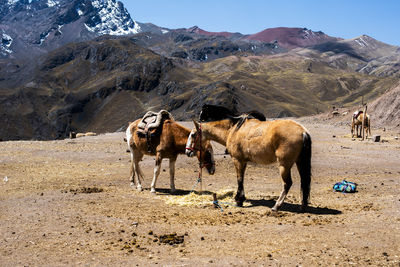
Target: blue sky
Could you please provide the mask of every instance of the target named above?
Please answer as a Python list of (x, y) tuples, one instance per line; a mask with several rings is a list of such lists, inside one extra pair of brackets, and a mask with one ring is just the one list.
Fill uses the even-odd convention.
[(215, 32), (220, 31), (239, 32), (245, 34), (251, 34), (259, 32), (267, 28), (278, 27), (305, 27), (314, 31), (322, 31), (331, 36), (349, 39), (365, 34), (385, 43), (400, 46), (400, 0), (317, 0), (276, 0), (272, 1), (266, 0), (201, 0), (197, 1), (183, 0), (122, 0), (134, 20), (144, 23), (148, 22), (171, 29), (180, 28), (186, 28), (196, 25), (205, 30)]

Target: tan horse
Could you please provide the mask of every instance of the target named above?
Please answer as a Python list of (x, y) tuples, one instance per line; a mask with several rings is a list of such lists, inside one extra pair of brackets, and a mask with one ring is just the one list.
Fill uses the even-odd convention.
[[(355, 135), (355, 137), (362, 137), (362, 124), (364, 117), (364, 113), (362, 112), (355, 112), (352, 117), (351, 125), (351, 129), (352, 139)], [(366, 137), (368, 137), (368, 132), (371, 137), (370, 122), (370, 117), (368, 113), (364, 122), (364, 128), (366, 133)], [(355, 130), (355, 134), (354, 133)]]
[[(235, 200), (238, 206), (242, 206), (245, 199), (244, 187), (243, 185), (245, 169), (248, 162), (253, 162), (263, 164), (269, 164), (277, 162), (279, 166), (279, 170), (284, 184), (283, 190), (272, 210), (277, 211), (282, 204), (292, 184), (291, 171), (291, 167), (296, 163), (301, 179), (302, 201), (301, 210), (304, 212), (308, 204), (310, 190), (311, 176), (311, 138), (307, 130), (299, 124), (291, 120), (287, 120), (265, 121), (265, 117), (259, 113), (249, 113), (238, 118), (234, 113), (223, 107), (208, 105), (204, 105), (200, 117), (200, 122), (194, 121), (195, 126), (190, 135), (187, 142), (187, 147), (195, 147), (199, 144), (197, 140), (213, 140), (225, 146), (231, 155), (236, 171), (238, 184), (238, 188)], [(193, 153), (187, 149), (186, 154), (193, 157)]]
[[(140, 192), (142, 189), (142, 181), (144, 178), (143, 173), (139, 167), (139, 163), (144, 155), (148, 155), (155, 156), (155, 165), (153, 179), (151, 185), (151, 193), (155, 193), (156, 182), (160, 172), (161, 163), (163, 158), (169, 158), (170, 181), (171, 193), (176, 192), (174, 179), (175, 173), (175, 164), (178, 154), (185, 154), (186, 142), (191, 130), (171, 120), (165, 120), (159, 131), (152, 139), (152, 151), (149, 151), (149, 146), (146, 137), (140, 137), (137, 133), (137, 126), (142, 119), (139, 119), (131, 123), (130, 123), (126, 131), (126, 139), (131, 155), (131, 161), (130, 176), (131, 186), (135, 187), (135, 171), (137, 175), (137, 183), (136, 187)], [(202, 168), (205, 166), (210, 175), (215, 173), (215, 167), (213, 155), (213, 150), (210, 142), (205, 142), (202, 148), (203, 153), (198, 152), (197, 155)]]

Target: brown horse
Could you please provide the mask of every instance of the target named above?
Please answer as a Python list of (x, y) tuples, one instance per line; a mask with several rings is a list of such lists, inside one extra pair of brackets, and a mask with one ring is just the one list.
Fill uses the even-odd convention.
[[(272, 210), (277, 211), (282, 204), (292, 184), (291, 171), (291, 167), (296, 163), (301, 179), (302, 201), (301, 210), (304, 212), (308, 204), (310, 190), (311, 176), (311, 137), (307, 130), (299, 124), (291, 120), (287, 120), (265, 121), (265, 117), (261, 114), (257, 112), (252, 112), (238, 117), (232, 112), (224, 107), (209, 105), (204, 105), (200, 117), (200, 122), (193, 121), (195, 126), (190, 135), (187, 142), (187, 147), (194, 147), (198, 146), (198, 140), (213, 140), (225, 146), (231, 155), (237, 174), (238, 188), (235, 200), (238, 206), (242, 206), (245, 199), (244, 186), (243, 188), (244, 175), (247, 163), (252, 162), (263, 164), (278, 163), (280, 172), (284, 185), (283, 191)], [(187, 149), (185, 153), (189, 156), (193, 156), (192, 150)]]
[[(357, 111), (353, 114), (351, 124), (351, 131), (352, 137), (353, 139), (354, 135), (357, 137), (361, 137), (362, 135), (362, 123), (364, 119), (364, 114), (361, 110), (361, 112), (357, 112)], [(371, 137), (370, 122), (370, 117), (368, 114), (365, 116), (364, 127), (366, 133), (366, 137), (368, 137), (368, 132)], [(354, 133), (355, 130), (355, 135)], [(360, 132), (359, 130), (360, 128)]]
[[(191, 130), (179, 124), (172, 120), (165, 120), (154, 137), (152, 137), (152, 146), (154, 149), (149, 150), (149, 146), (146, 137), (140, 137), (137, 133), (137, 126), (142, 119), (139, 119), (131, 123), (130, 123), (126, 131), (126, 139), (131, 155), (131, 161), (130, 176), (131, 186), (135, 187), (135, 171), (137, 175), (137, 188), (140, 192), (142, 189), (142, 181), (144, 178), (143, 173), (139, 167), (139, 163), (144, 155), (156, 156), (155, 163), (154, 174), (151, 186), (151, 192), (154, 193), (156, 192), (155, 188), (157, 179), (160, 173), (161, 162), (163, 158), (169, 158), (170, 180), (171, 193), (175, 193), (175, 184), (174, 180), (175, 172), (175, 164), (178, 154), (185, 154), (186, 142)], [(215, 173), (215, 167), (213, 155), (213, 150), (210, 142), (204, 142), (202, 148), (203, 153), (198, 152), (197, 155), (202, 168), (205, 166), (210, 175)]]

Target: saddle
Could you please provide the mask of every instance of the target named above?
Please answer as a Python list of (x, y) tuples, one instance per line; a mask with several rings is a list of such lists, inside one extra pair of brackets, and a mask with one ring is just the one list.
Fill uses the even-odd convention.
[(148, 148), (148, 152), (154, 152), (154, 147), (152, 143), (152, 138), (153, 138), (159, 133), (164, 121), (167, 119), (174, 120), (173, 116), (167, 111), (165, 110), (161, 110), (161, 111), (157, 113), (158, 112), (149, 111), (146, 113), (138, 124), (137, 129), (137, 133), (138, 137), (145, 138), (146, 138)]

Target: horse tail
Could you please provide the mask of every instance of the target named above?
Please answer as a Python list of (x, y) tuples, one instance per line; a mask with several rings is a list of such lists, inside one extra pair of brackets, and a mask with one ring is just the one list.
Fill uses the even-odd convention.
[(355, 129), (355, 120), (354, 116), (352, 116), (351, 125), (351, 134), (353, 138), (353, 134)]
[(304, 210), (308, 204), (310, 194), (311, 182), (311, 162), (312, 148), (312, 144), (311, 137), (308, 132), (303, 132), (303, 146), (301, 152), (297, 161), (297, 166), (300, 176), (301, 180), (302, 202), (302, 209)]
[(370, 123), (370, 116), (366, 117), (368, 118), (368, 128), (369, 134), (371, 137), (371, 133), (370, 126), (371, 126)]

